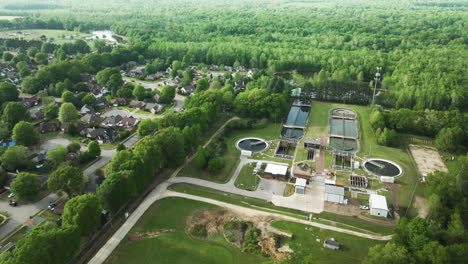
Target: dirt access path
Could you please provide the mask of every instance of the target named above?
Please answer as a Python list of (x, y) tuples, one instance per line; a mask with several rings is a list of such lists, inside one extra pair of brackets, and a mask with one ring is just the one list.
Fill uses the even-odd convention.
[[(325, 152), (324, 148), (321, 148), (317, 157), (316, 162), (316, 173), (317, 175), (321, 175), (324, 173), (325, 165)], [(324, 146), (325, 142), (325, 138), (324, 134), (320, 134), (319, 136), (320, 136), (321, 145)]]

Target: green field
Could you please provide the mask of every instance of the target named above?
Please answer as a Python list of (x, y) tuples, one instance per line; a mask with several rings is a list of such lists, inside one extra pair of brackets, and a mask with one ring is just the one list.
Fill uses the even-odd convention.
[(241, 170), (237, 178), (236, 177), (235, 186), (238, 188), (243, 189), (251, 191), (255, 191), (257, 188), (260, 181), (259, 177), (253, 174), (253, 169), (255, 168), (256, 164), (257, 163), (249, 163), (251, 164), (246, 164)]
[(176, 231), (163, 233), (157, 236), (147, 237), (137, 240), (131, 241), (125, 238), (106, 262), (107, 264), (156, 263), (166, 263), (170, 264), (183, 263), (263, 263), (266, 259), (261, 256), (252, 255), (241, 252), (239, 248), (229, 243), (220, 235), (215, 235), (203, 240), (193, 238), (185, 233), (187, 216), (188, 217), (196, 211), (203, 208), (212, 208), (216, 206), (200, 202), (181, 198), (166, 198), (153, 204), (139, 220), (136, 225), (129, 233), (154, 231), (162, 229), (173, 229)]
[[(360, 149), (357, 155), (362, 158), (377, 157), (387, 159), (396, 162), (403, 168), (404, 172), (403, 176), (397, 178), (395, 182), (401, 185), (398, 191), (398, 201), (400, 208), (400, 214), (404, 214), (410, 202), (418, 176), (417, 170), (413, 164), (411, 157), (404, 144), (399, 148), (394, 148), (378, 145), (373, 131), (370, 126), (369, 119), (369, 114), (368, 107), (362, 106), (330, 103), (313, 101), (307, 129), (306, 137), (316, 138), (320, 134), (328, 135), (328, 131), (329, 113), (331, 109), (338, 107), (342, 107), (351, 109), (357, 112), (359, 118), (358, 122)], [(416, 194), (424, 197), (424, 190), (421, 183), (416, 190)], [(331, 166), (331, 154), (327, 154), (325, 161), (325, 167)], [(410, 209), (409, 214), (411, 215), (416, 212)]]
[(227, 148), (223, 156), (225, 163), (225, 167), (218, 173), (214, 174), (210, 173), (206, 170), (198, 168), (193, 161), (186, 166), (178, 175), (180, 177), (184, 176), (202, 179), (220, 183), (225, 183), (230, 179), (236, 168), (239, 162), (240, 152), (235, 145), (238, 140), (245, 137), (258, 137), (267, 140), (279, 139), (281, 127), (279, 123), (270, 123), (265, 128), (236, 131), (231, 132), (228, 137), (224, 139), (227, 146)]
[[(306, 230), (307, 225), (297, 223), (282, 221), (277, 221), (272, 224), (272, 226), (283, 231), (289, 232), (293, 234), (293, 239), (285, 238), (282, 239), (282, 244), (288, 244), (295, 253), (293, 260), (296, 260), (295, 263), (315, 263), (326, 264), (345, 263), (349, 264), (356, 263), (361, 263), (367, 254), (369, 248), (378, 244), (383, 244), (386, 242), (383, 242), (362, 238), (327, 230), (323, 230), (313, 227), (311, 231)], [(341, 248), (338, 250), (327, 249), (323, 247), (323, 241), (329, 238), (334, 238), (341, 244)]]

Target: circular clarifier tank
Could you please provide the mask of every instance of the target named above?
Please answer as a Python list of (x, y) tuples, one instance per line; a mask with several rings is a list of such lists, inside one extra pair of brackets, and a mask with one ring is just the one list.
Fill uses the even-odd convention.
[(371, 158), (364, 161), (363, 167), (369, 172), (375, 175), (381, 176), (392, 177), (397, 177), (402, 175), (403, 171), (401, 167), (397, 164), (391, 161), (383, 159), (373, 158)]
[(245, 150), (255, 152), (260, 152), (268, 148), (268, 143), (264, 140), (263, 139), (250, 137), (251, 138), (244, 138), (239, 140), (236, 144), (237, 148), (241, 150)]

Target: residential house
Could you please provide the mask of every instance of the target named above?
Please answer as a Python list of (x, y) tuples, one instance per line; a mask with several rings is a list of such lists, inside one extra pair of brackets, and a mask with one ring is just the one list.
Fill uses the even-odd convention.
[(89, 114), (85, 114), (83, 117), (79, 118), (86, 124), (97, 124), (101, 123), (102, 120), (99, 114), (93, 113)]
[(100, 109), (104, 109), (110, 107), (110, 103), (104, 98), (100, 97), (102, 98), (98, 98), (95, 103), (95, 106)]
[(30, 111), (29, 109), (30, 115), (33, 121), (41, 120), (44, 119), (44, 109), (42, 106), (40, 107), (31, 108)]
[(148, 75), (146, 78), (146, 80), (153, 81), (158, 80), (164, 78), (164, 72), (156, 72), (158, 73)]
[(101, 144), (106, 143), (110, 143), (114, 142), (117, 138), (118, 137), (118, 133), (115, 129), (111, 128), (85, 128), (87, 129), (83, 129), (80, 133), (80, 135), (97, 141), (97, 142)]
[(130, 105), (130, 107), (134, 108), (143, 109), (145, 107), (146, 103), (142, 101), (134, 100), (132, 100), (129, 105)]
[(215, 65), (211, 65), (209, 68), (210, 71), (219, 71), (220, 70), (219, 66)]
[(123, 98), (116, 98), (113, 104), (113, 106), (125, 106), (129, 104), (130, 100), (131, 99)]
[(93, 107), (90, 105), (86, 104), (82, 106), (80, 110), (80, 114), (84, 115), (88, 114), (92, 114), (96, 112), (95, 111)]
[(140, 76), (144, 75), (144, 71), (141, 69), (131, 69), (133, 70), (129, 70), (125, 75), (125, 76), (132, 77)]
[(39, 99), (37, 95), (21, 94), (20, 95), (21, 101), (25, 107), (29, 108), (34, 106), (38, 105), (39, 101)]
[(42, 134), (58, 131), (60, 128), (58, 124), (57, 123), (47, 122), (42, 122), (38, 125), (37, 126), (37, 131)]
[(163, 106), (159, 104), (155, 103), (147, 103), (144, 109), (147, 111), (148, 111), (154, 114), (160, 112), (163, 108)]
[(123, 128), (127, 129), (132, 130), (136, 127), (139, 122), (139, 120), (131, 116), (126, 116), (120, 121), (118, 125)]
[(180, 87), (178, 90), (179, 93), (185, 95), (189, 95), (195, 92), (196, 89), (194, 85), (188, 85), (184, 87)]
[(118, 126), (118, 125), (123, 119), (123, 117), (119, 115), (115, 115), (117, 116), (112, 116), (108, 117), (101, 123), (103, 126), (110, 127), (114, 127)]

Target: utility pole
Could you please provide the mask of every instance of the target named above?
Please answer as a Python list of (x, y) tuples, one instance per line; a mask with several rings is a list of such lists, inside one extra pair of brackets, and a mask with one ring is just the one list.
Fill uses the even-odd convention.
[(382, 70), (382, 67), (376, 67), (377, 71), (377, 73), (376, 73), (374, 78), (375, 84), (373, 94), (372, 100), (372, 104), (374, 104), (375, 100), (376, 89), (377, 87), (378, 81), (380, 81), (381, 77), (380, 71)]

